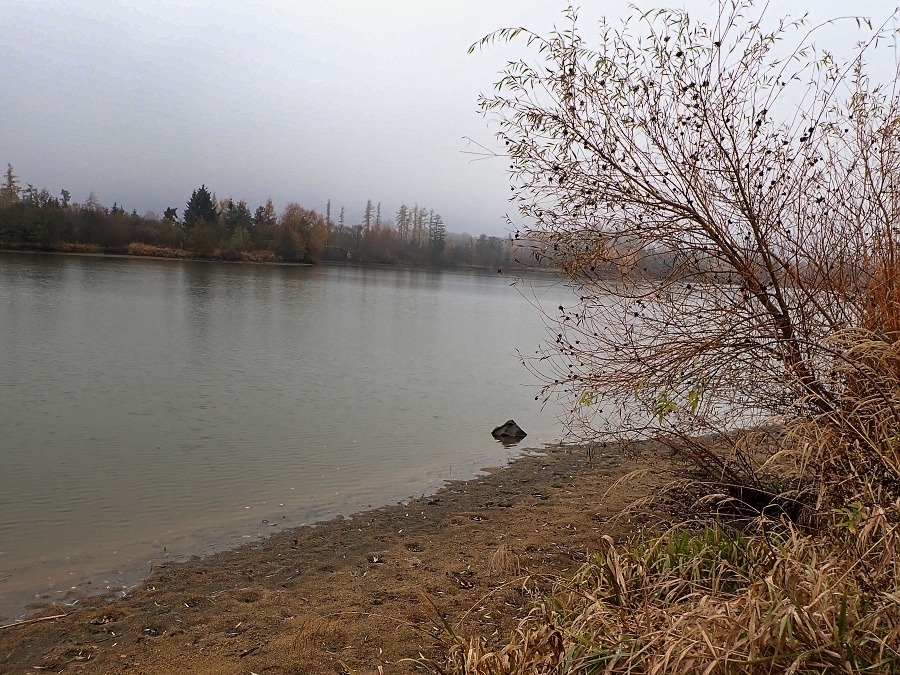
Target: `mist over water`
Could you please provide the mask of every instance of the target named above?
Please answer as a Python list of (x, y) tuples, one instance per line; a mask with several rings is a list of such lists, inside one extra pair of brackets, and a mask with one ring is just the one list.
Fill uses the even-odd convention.
[(8, 609), (11, 598), (85, 581), (134, 580), (151, 559), (205, 552), (251, 536), (432, 491), (449, 478), (469, 478), (484, 466), (504, 464), (517, 450), (503, 447), (490, 437), (492, 427), (512, 417), (529, 433), (525, 448), (554, 441), (562, 434), (554, 409), (542, 410), (534, 398), (539, 383), (518, 362), (516, 350), (531, 354), (546, 336), (540, 316), (521, 293), (555, 308), (568, 294), (550, 278), (519, 281), (491, 274), (366, 268), (239, 265), (88, 257), (0, 254), (0, 592)]

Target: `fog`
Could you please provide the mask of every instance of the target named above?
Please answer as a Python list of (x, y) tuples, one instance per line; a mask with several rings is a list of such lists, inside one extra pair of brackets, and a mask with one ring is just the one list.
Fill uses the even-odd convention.
[[(564, 3), (533, 0), (406, 2), (232, 0), (179, 2), (3, 0), (0, 15), (0, 164), (11, 163), (21, 180), (57, 194), (65, 187), (76, 201), (84, 201), (92, 190), (104, 204), (160, 213), (169, 205), (182, 210), (193, 188), (205, 183), (220, 198), (246, 199), (252, 208), (271, 196), (280, 210), (289, 200), (322, 211), (330, 198), (335, 212), (346, 206), (348, 223), (360, 222), (367, 199), (382, 203), (386, 215), (392, 215), (401, 203), (420, 203), (441, 213), (449, 231), (497, 234), (507, 231), (502, 216), (510, 210), (507, 165), (502, 158), (482, 160), (466, 152), (479, 149), (467, 139), (494, 149), (493, 129), (477, 110), (478, 93), (490, 91), (507, 59), (524, 54), (524, 46), (497, 46), (467, 55), (468, 46), (497, 27), (524, 25), (542, 33), (563, 22)], [(779, 3), (776, 13), (814, 11), (813, 21), (848, 13), (843, 2), (818, 2), (814, 8), (793, 1)], [(588, 30), (600, 14), (621, 15), (626, 4), (593, 2), (581, 8), (582, 26)], [(890, 10), (881, 1), (854, 2), (853, 11), (882, 21)], [(697, 0), (686, 5), (699, 18), (712, 19), (715, 5)], [(836, 35), (850, 44), (861, 36), (850, 21)]]

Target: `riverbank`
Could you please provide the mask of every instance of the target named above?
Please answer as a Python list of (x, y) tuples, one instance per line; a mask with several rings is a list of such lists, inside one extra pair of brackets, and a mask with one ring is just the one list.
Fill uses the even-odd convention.
[(205, 257), (183, 249), (133, 245), (110, 250), (91, 245), (70, 245), (52, 249), (12, 245), (0, 242), (0, 253), (10, 253), (128, 259), (148, 259), (216, 263), (285, 266), (308, 266), (313, 265), (398, 270), (425, 270), (478, 272), (488, 274), (502, 274), (558, 276), (556, 269), (519, 265), (515, 266), (487, 267), (472, 265), (446, 265), (399, 263), (390, 263), (371, 261), (362, 261), (320, 260), (313, 262), (286, 262), (266, 251), (252, 251), (239, 258), (215, 256)]
[[(113, 673), (341, 673), (415, 673), (409, 658), (439, 651), (437, 617), (422, 595), (424, 591), (452, 624), (504, 639), (527, 607), (534, 590), (547, 588), (547, 576), (574, 570), (602, 533), (618, 538), (665, 516), (660, 510), (637, 518), (613, 518), (629, 504), (653, 493), (671, 478), (672, 462), (661, 449), (646, 445), (629, 449), (615, 447), (591, 458), (578, 448), (550, 448), (521, 457), (506, 468), (467, 482), (452, 482), (432, 496), (273, 535), (267, 540), (182, 564), (168, 563), (124, 599), (84, 598), (71, 607), (42, 607), (39, 616), (55, 618), (0, 629), (0, 671), (12, 673), (70, 672)], [(652, 470), (621, 484), (616, 482), (641, 468)]]

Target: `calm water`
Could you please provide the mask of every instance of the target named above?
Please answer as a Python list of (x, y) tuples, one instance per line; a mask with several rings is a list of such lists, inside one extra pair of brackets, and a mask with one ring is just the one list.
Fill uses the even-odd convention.
[(0, 254), (0, 618), (14, 616), (24, 601), (42, 593), (56, 600), (64, 589), (91, 581), (94, 588), (125, 586), (145, 576), (151, 561), (205, 552), (274, 530), (434, 491), (447, 479), (472, 477), (480, 467), (503, 464), (514, 453), (489, 437), (491, 427), (513, 417), (530, 433), (524, 444), (532, 448), (560, 436), (555, 410), (541, 410), (534, 398), (537, 384), (516, 359), (516, 349), (531, 353), (545, 337), (540, 317), (518, 289), (554, 308), (565, 296), (550, 280), (524, 281), (512, 289), (509, 277), (465, 273), (325, 267), (258, 266), (109, 258)]

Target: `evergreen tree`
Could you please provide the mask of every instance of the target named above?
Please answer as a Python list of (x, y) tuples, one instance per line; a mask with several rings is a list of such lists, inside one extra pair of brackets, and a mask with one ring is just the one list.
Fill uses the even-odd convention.
[(422, 226), (420, 209), (417, 204), (414, 204), (410, 213), (411, 223), (411, 240), (414, 245), (418, 247), (420, 245), (421, 231)]
[(100, 211), (106, 211), (102, 204), (99, 200), (94, 192), (92, 191), (83, 205), (84, 210), (99, 212)]
[(247, 228), (252, 224), (253, 218), (248, 206), (244, 200), (235, 203), (230, 199), (224, 215), (225, 225), (228, 230), (233, 230), (237, 228)]
[(4, 183), (0, 188), (0, 204), (6, 205), (20, 200), (20, 186), (18, 180), (13, 171), (13, 166), (9, 163), (5, 175), (5, 179)]
[(365, 209), (364, 218), (365, 230), (367, 234), (369, 230), (373, 214), (373, 206), (371, 200), (367, 200), (367, 204)]
[(277, 221), (277, 217), (273, 202), (271, 198), (269, 198), (264, 206), (259, 206), (256, 210), (253, 219), (254, 226), (274, 226)]
[(432, 250), (438, 253), (443, 252), (446, 242), (446, 230), (441, 216), (432, 212), (432, 216), (430, 222), (430, 242)]
[(193, 191), (190, 199), (187, 203), (184, 213), (184, 226), (190, 228), (202, 223), (213, 225), (217, 222), (219, 213), (213, 200), (213, 196), (203, 184), (199, 189)]
[(409, 208), (403, 203), (398, 210), (396, 217), (397, 232), (402, 243), (407, 243), (409, 236)]
[(419, 248), (423, 248), (426, 243), (426, 219), (428, 215), (428, 210), (425, 206), (418, 209), (418, 236), (416, 240), (416, 244)]

